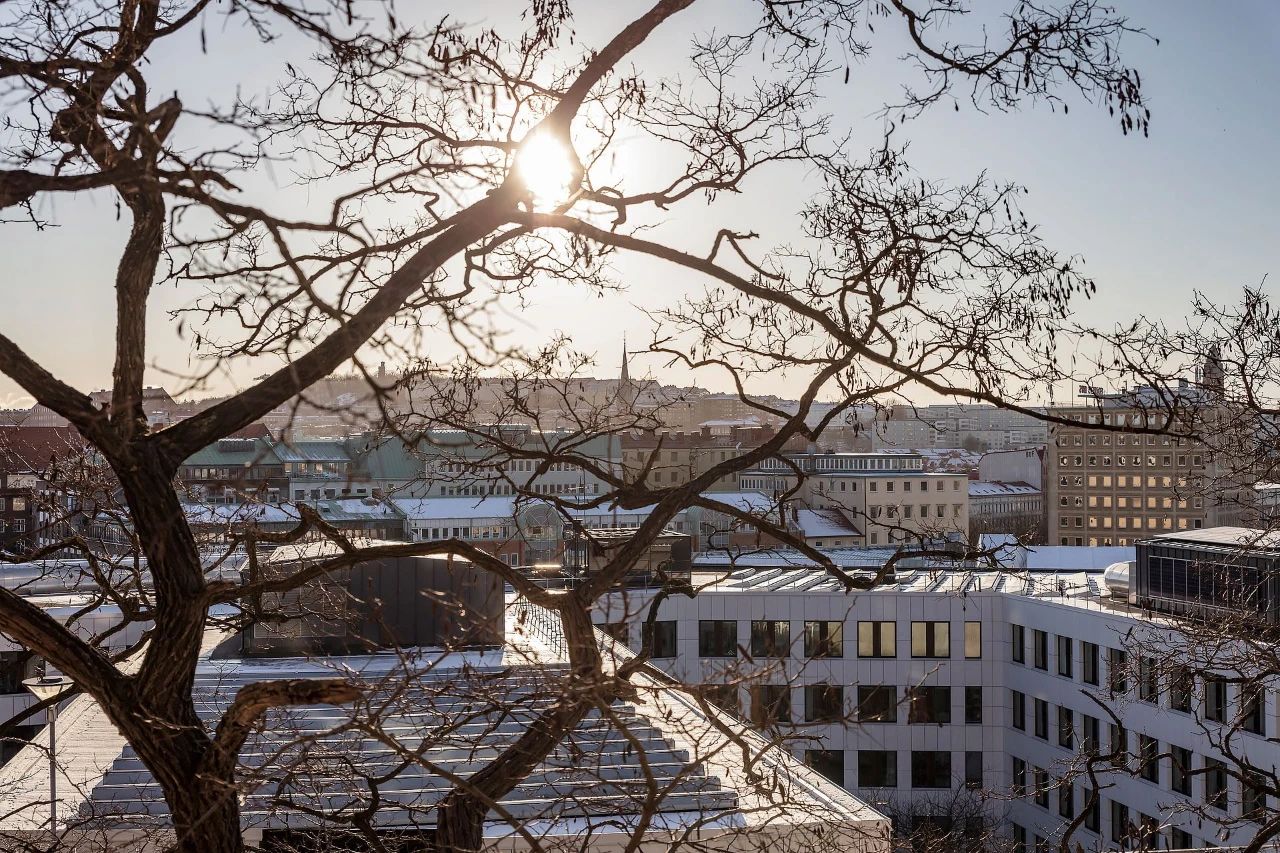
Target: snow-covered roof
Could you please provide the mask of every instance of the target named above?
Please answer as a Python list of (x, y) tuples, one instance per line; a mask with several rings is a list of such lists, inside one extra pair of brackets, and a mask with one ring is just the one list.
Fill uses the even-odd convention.
[(1041, 490), (1024, 482), (976, 481), (971, 481), (968, 486), (969, 497), (984, 497), (1030, 495), (1040, 494)]
[(730, 505), (741, 511), (759, 514), (777, 511), (777, 502), (762, 492), (754, 491), (740, 491), (738, 492), (707, 492), (702, 495), (703, 498)]
[[(355, 712), (338, 704), (270, 710), (241, 750), (241, 762), (254, 770), (241, 792), (241, 821), (246, 828), (313, 828), (318, 813), (369, 804), (375, 827), (419, 831), (433, 823), (433, 808), (454, 777), (483, 766), (556, 698), (553, 687), (567, 665), (556, 641), (564, 636), (546, 619), (519, 619), (509, 605), (505, 645), (496, 650), (443, 653), (420, 671), (398, 654), (281, 659), (210, 659), (219, 634), (204, 642), (193, 690), (199, 714), (212, 726), (244, 685), (280, 678), (346, 678), (385, 710), (385, 731), (421, 741), (424, 761), (404, 762), (380, 739), (355, 735), (341, 724)], [(728, 718), (642, 671), (634, 677), (635, 697), (589, 714), (503, 802), (503, 811), (538, 836), (573, 840), (584, 849), (612, 848), (632, 830), (659, 844), (673, 833), (751, 833), (754, 838), (765, 828), (786, 847), (788, 828), (843, 840), (850, 849), (887, 850), (888, 821), (867, 804), (810, 769), (786, 751), (747, 730), (731, 741), (723, 732)], [(158, 784), (91, 696), (84, 694), (69, 702), (58, 725), (60, 817), (66, 822), (95, 817), (94, 830), (109, 842), (114, 831), (143, 831), (157, 839), (172, 833), (168, 811)], [(43, 747), (32, 743), (0, 771), (0, 804), (5, 807), (0, 832), (46, 834), (48, 792)], [(751, 748), (753, 768), (771, 779), (767, 793), (741, 766), (732, 747)], [(484, 829), (487, 840), (513, 837), (512, 825), (490, 813)], [(598, 632), (609, 667), (631, 654)], [(372, 802), (367, 779), (386, 776), (380, 800)], [(303, 737), (314, 745), (310, 752), (291, 749)], [(884, 847), (853, 843), (867, 838), (884, 840)]]
[(1049, 545), (1022, 545), (1012, 534), (983, 534), (979, 541), (980, 548), (993, 550), (996, 559), (1006, 568), (1036, 572), (1061, 572), (1074, 571), (1101, 572), (1114, 563), (1136, 560), (1136, 549), (1132, 546), (1071, 546)]
[(793, 522), (801, 531), (804, 537), (809, 538), (851, 536), (860, 536), (861, 532), (839, 511), (832, 509), (818, 510), (800, 509), (795, 514)]
[(501, 519), (513, 519), (516, 509), (516, 496), (485, 496), (477, 497), (392, 498), (390, 503), (411, 521), (488, 518)]
[(288, 504), (247, 503), (231, 504), (219, 504), (189, 503), (184, 505), (184, 511), (189, 523), (222, 525), (231, 524), (249, 524), (286, 523), (300, 521), (300, 514), (295, 506)]

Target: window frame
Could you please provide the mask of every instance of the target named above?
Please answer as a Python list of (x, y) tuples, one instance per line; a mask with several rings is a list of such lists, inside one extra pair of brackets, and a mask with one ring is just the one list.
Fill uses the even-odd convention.
[[(699, 620), (698, 647), (698, 658), (727, 659), (738, 657), (737, 620), (715, 619)], [(732, 625), (732, 642), (728, 644), (729, 634), (725, 626)], [(706, 634), (709, 629), (712, 633)]]
[(912, 620), (911, 625), (911, 658), (916, 659), (947, 659), (951, 658), (950, 639), (950, 622), (942, 620)]

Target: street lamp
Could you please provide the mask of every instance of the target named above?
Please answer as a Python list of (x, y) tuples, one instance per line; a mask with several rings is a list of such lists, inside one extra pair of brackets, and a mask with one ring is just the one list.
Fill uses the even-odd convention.
[[(56, 754), (55, 722), (58, 711), (57, 703), (51, 703), (45, 710), (49, 732), (50, 829), (56, 834), (57, 829)], [(60, 695), (73, 686), (73, 680), (61, 675), (45, 675), (23, 680), (22, 684), (40, 703)]]

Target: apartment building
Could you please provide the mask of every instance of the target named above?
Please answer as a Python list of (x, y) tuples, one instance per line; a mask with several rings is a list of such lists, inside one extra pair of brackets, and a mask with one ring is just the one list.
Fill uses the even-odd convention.
[(1053, 413), (1073, 422), (1069, 425), (1055, 425), (1047, 462), (1046, 490), (1049, 541), (1074, 545), (1124, 545), (1159, 533), (1207, 528), (1237, 521), (1241, 507), (1228, 483), (1228, 467), (1204, 444), (1166, 435), (1126, 434), (1098, 427), (1162, 428), (1168, 421), (1140, 389), (1120, 394), (1094, 396), (1091, 404), (1056, 408)]
[(943, 405), (894, 406), (875, 421), (872, 437), (874, 450), (893, 448), (969, 448), (986, 451), (998, 451), (1042, 445), (1048, 442), (1048, 424), (1032, 415), (987, 405)]
[(968, 476), (961, 473), (926, 473), (922, 454), (898, 452), (866, 453), (828, 453), (806, 452), (770, 459), (739, 475), (740, 488), (776, 496), (783, 495), (810, 509), (839, 509), (865, 533), (861, 544), (872, 546), (917, 539), (967, 539), (969, 531)]
[[(772, 426), (734, 424), (720, 428), (711, 423), (691, 432), (664, 432), (648, 431), (622, 435), (621, 440), (622, 467), (629, 480), (638, 479), (643, 471), (645, 485), (652, 488), (663, 488), (681, 485), (703, 474), (714, 465), (736, 458), (772, 437), (776, 433)], [(721, 476), (708, 491), (733, 492), (738, 490), (738, 473)], [(804, 450), (806, 441), (798, 437), (787, 445), (790, 450)]]
[[(1158, 537), (1140, 546), (1134, 584), (1122, 570), (1023, 575), (928, 566), (900, 567), (891, 583), (849, 596), (835, 579), (785, 560), (756, 560), (718, 575), (693, 573), (699, 595), (662, 600), (650, 634), (654, 664), (789, 742), (797, 756), (887, 814), (949, 820), (958, 804), (968, 803), (1018, 849), (1049, 850), (1070, 820), (1085, 812), (1074, 842), (1089, 850), (1185, 848), (1244, 844), (1253, 836), (1272, 803), (1228, 772), (1221, 739), (1262, 768), (1280, 764), (1280, 745), (1267, 738), (1280, 731), (1279, 682), (1248, 691), (1220, 679), (1180, 677), (1183, 647), (1167, 617), (1152, 617), (1151, 584), (1173, 571), (1153, 558), (1167, 559), (1191, 553), (1223, 563), (1222, 551), (1250, 538), (1249, 530), (1220, 529)], [(642, 640), (638, 617), (648, 613), (653, 591), (629, 590), (600, 603), (595, 619), (638, 648)], [(1114, 750), (1131, 772), (1098, 766), (1100, 794), (1092, 809), (1087, 777), (1078, 774), (1084, 757)], [(1280, 560), (1280, 543), (1272, 536), (1264, 556), (1273, 571)], [(1193, 586), (1201, 607), (1216, 587), (1205, 583)], [(1166, 648), (1164, 656), (1136, 649)]]
[(971, 542), (983, 534), (994, 533), (1007, 533), (1034, 544), (1044, 543), (1046, 537), (1043, 493), (1040, 489), (1025, 482), (971, 481), (968, 485)]

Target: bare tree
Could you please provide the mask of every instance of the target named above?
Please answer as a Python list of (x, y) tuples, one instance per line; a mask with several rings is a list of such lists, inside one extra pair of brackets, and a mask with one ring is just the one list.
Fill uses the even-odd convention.
[[(66, 673), (99, 702), (162, 786), (182, 849), (235, 850), (242, 846), (234, 779), (239, 748), (264, 711), (296, 703), (351, 702), (354, 688), (343, 679), (268, 682), (241, 690), (213, 732), (197, 716), (191, 694), (208, 608), (290, 588), (367, 559), (459, 552), (561, 617), (570, 660), (557, 699), (503, 753), (456, 784), (435, 812), (434, 844), (439, 849), (476, 850), (486, 812), (593, 710), (624, 694), (644, 655), (605, 671), (589, 617), (590, 603), (619, 580), (680, 509), (698, 501), (710, 483), (772, 457), (792, 436), (810, 436), (858, 402), (911, 387), (1019, 408), (1029, 389), (1063, 377), (1053, 349), (1073, 297), (1094, 289), (1074, 264), (1045, 247), (1016, 208), (1016, 188), (981, 180), (953, 187), (915, 175), (888, 133), (857, 157), (820, 111), (819, 84), (841, 73), (830, 56), (862, 57), (885, 26), (905, 30), (918, 83), (891, 112), (903, 119), (941, 102), (1001, 109), (1074, 97), (1107, 105), (1126, 132), (1147, 127), (1139, 80), (1116, 50), (1129, 25), (1095, 0), (1073, 0), (1054, 10), (1023, 2), (1005, 16), (1000, 39), (949, 36), (962, 5), (948, 0), (925, 7), (860, 0), (743, 1), (741, 19), (714, 34), (692, 38), (684, 79), (627, 66), (639, 46), (680, 32), (679, 15), (693, 0), (658, 0), (600, 44), (577, 48), (566, 3), (534, 3), (515, 38), (445, 20), (428, 26), (387, 13), (361, 17), (345, 2), (62, 3), (29, 0), (6, 11), (0, 43), (7, 118), (0, 202), (32, 227), (46, 225), (44, 198), (105, 190), (131, 221), (115, 274), (116, 334), (110, 404), (102, 408), (38, 363), (10, 337), (0, 335), (0, 370), (77, 429), (111, 468), (153, 590), (148, 593), (149, 645), (130, 674), (20, 596), (0, 590), (6, 632)], [(707, 288), (656, 314), (650, 352), (727, 377), (744, 397), (754, 376), (785, 370), (801, 387), (799, 414), (775, 412), (784, 424), (771, 439), (675, 488), (646, 487), (565, 446), (506, 450), (541, 465), (575, 463), (613, 487), (590, 504), (655, 505), (651, 515), (599, 573), (568, 593), (550, 593), (468, 541), (363, 546), (307, 515), (291, 538), (318, 531), (339, 545), (341, 555), (291, 575), (239, 583), (209, 579), (173, 482), (182, 460), (294, 399), (347, 363), (378, 386), (366, 365), (370, 352), (417, 360), (423, 341), (452, 341), (473, 368), (505, 367), (520, 407), (519, 378), (549, 374), (575, 359), (564, 342), (532, 354), (501, 345), (494, 310), (536, 296), (539, 283), (558, 278), (591, 292), (614, 287), (610, 262), (626, 252), (701, 276)], [(212, 374), (226, 364), (258, 359), (282, 365), (251, 386), (173, 426), (150, 430), (142, 406), (149, 299), (161, 281), (195, 284), (204, 292), (174, 319), (192, 335)], [(795, 163), (811, 169), (822, 183), (802, 212), (806, 245), (752, 252), (753, 235), (722, 227), (705, 246), (657, 233), (652, 226), (716, 215), (715, 198), (745, 192), (754, 173)], [(229, 54), (243, 42), (277, 40), (310, 50), (266, 96), (197, 108), (165, 85), (152, 56), (170, 42)], [(328, 210), (293, 216), (255, 203), (237, 189), (287, 159)], [(674, 172), (621, 181), (608, 175), (607, 160), (631, 133), (673, 152)], [(816, 428), (805, 423), (816, 398), (834, 392), (839, 402)], [(579, 432), (617, 431), (618, 421), (589, 415)], [(466, 422), (466, 406), (430, 414), (436, 423)], [(540, 174), (550, 162), (563, 172), (550, 188)], [(59, 546), (88, 549), (77, 536)]]

